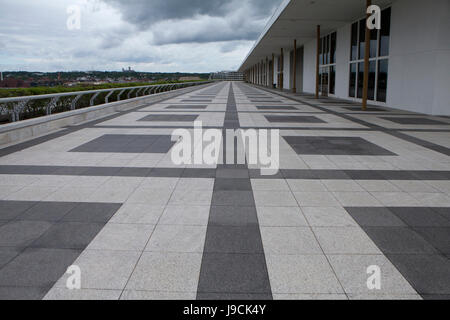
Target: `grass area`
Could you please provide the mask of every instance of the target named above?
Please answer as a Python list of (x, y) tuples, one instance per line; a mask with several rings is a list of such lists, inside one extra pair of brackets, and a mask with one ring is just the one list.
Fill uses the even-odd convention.
[(126, 83), (120, 84), (116, 83), (97, 85), (81, 85), (73, 87), (58, 86), (54, 87), (43, 87), (21, 88), (15, 88), (11, 89), (5, 88), (0, 88), (0, 98), (16, 97), (23, 96), (30, 96), (47, 94), (60, 93), (71, 92), (84, 91), (117, 88), (132, 87), (136, 86), (155, 85), (176, 83), (191, 82), (201, 82), (207, 80), (198, 80), (196, 81), (176, 81), (166, 82), (144, 83)]

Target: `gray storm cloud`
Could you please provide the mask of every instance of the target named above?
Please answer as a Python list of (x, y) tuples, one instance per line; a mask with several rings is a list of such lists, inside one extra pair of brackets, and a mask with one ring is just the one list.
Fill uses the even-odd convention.
[(115, 8), (121, 13), (123, 20), (134, 25), (141, 30), (150, 30), (153, 34), (153, 43), (157, 45), (165, 44), (198, 43), (245, 40), (255, 40), (270, 15), (282, 0), (149, 0), (102, 0), (106, 3)]

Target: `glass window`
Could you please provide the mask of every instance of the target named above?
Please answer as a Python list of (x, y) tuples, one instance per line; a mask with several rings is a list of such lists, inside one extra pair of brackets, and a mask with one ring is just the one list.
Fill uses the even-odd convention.
[(378, 71), (377, 92), (377, 101), (384, 102), (386, 102), (387, 92), (388, 70), (388, 59), (380, 59), (378, 63)]
[(331, 94), (335, 94), (335, 76), (336, 72), (335, 70), (335, 66), (331, 66), (330, 68), (329, 83), (329, 93)]
[(330, 36), (328, 35), (325, 40), (326, 42), (326, 64), (329, 64), (330, 62)]
[(378, 30), (376, 29), (370, 31), (370, 58), (375, 58), (377, 55), (378, 35)]
[(390, 31), (391, 9), (389, 8), (384, 10), (383, 10), (381, 14), (381, 25), (380, 36), (379, 51), (379, 55), (380, 57), (387, 56), (389, 55), (389, 51)]
[(364, 19), (359, 22), (359, 59), (364, 59), (365, 53), (365, 34), (366, 26), (365, 19)]
[(370, 61), (369, 66), (369, 72), (368, 91), (368, 100), (372, 100), (373, 101), (375, 100), (375, 96), (376, 68), (376, 61), (374, 60), (375, 61)]
[(349, 92), (349, 96), (351, 97), (355, 97), (356, 87), (356, 79), (357, 73), (356, 75), (357, 69), (357, 65), (356, 63), (352, 63), (350, 66), (350, 79)]
[(331, 36), (331, 58), (330, 62), (331, 64), (336, 63), (336, 50), (337, 38), (337, 34), (335, 33), (334, 32)]
[(358, 52), (358, 22), (356, 22), (352, 25), (351, 30), (351, 61), (357, 60), (358, 58), (357, 54)]
[(357, 84), (358, 82), (357, 91), (357, 98), (362, 98), (363, 94), (364, 73), (364, 63), (362, 62), (360, 63), (358, 63), (358, 77)]

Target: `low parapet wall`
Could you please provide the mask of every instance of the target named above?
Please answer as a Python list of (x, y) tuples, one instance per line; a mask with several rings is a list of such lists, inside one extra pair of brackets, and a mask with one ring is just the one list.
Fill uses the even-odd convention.
[(75, 125), (102, 118), (121, 111), (126, 111), (135, 108), (175, 97), (179, 95), (197, 90), (212, 84), (206, 84), (193, 87), (189, 87), (171, 91), (115, 102), (100, 105), (41, 117), (7, 124), (0, 126), (0, 146), (6, 145), (18, 142), (43, 135), (60, 129), (69, 126)]

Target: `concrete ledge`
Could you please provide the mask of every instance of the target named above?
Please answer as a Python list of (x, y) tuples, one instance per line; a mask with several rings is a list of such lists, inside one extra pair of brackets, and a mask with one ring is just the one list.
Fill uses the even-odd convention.
[(0, 126), (0, 146), (3, 145), (18, 142), (42, 135), (59, 129), (65, 127), (79, 124), (88, 121), (99, 119), (121, 111), (125, 111), (152, 103), (172, 98), (179, 95), (197, 90), (212, 84), (205, 84), (156, 94), (100, 105), (41, 117), (7, 124)]

